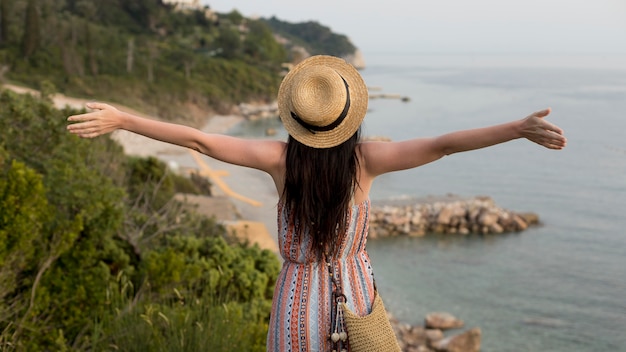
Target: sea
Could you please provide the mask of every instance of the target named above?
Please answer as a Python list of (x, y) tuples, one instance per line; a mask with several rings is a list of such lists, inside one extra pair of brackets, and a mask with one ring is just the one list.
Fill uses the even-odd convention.
[[(548, 150), (526, 140), (517, 140), (485, 149), (452, 155), (419, 168), (384, 175), (375, 180), (371, 193), (372, 202), (453, 194), (464, 197), (491, 196), (499, 207), (515, 211), (537, 213), (542, 224), (519, 233), (496, 235), (429, 235), (419, 238), (400, 237), (371, 240), (366, 244), (372, 261), (378, 286), (389, 311), (402, 321), (420, 325), (429, 312), (449, 312), (465, 322), (464, 328), (446, 334), (454, 334), (476, 326), (482, 330), (482, 352), (565, 352), (626, 351), (626, 55), (430, 55), (410, 53), (365, 53), (367, 66), (361, 73), (372, 94), (398, 95), (407, 99), (371, 99), (363, 127), (363, 135), (387, 137), (395, 141), (438, 135), (456, 130), (487, 126), (521, 118), (549, 106), (553, 111), (546, 119), (564, 129), (569, 144), (561, 151)], [(286, 136), (277, 119), (244, 123), (233, 129), (231, 134), (264, 139), (267, 128), (277, 128), (279, 139)]]

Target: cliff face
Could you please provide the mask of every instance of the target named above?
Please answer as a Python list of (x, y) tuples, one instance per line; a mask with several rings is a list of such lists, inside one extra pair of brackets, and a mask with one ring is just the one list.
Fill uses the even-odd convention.
[(277, 41), (285, 46), (291, 53), (291, 62), (296, 63), (307, 57), (320, 54), (327, 55), (331, 55), (344, 58), (348, 62), (352, 64), (358, 69), (362, 69), (366, 66), (362, 54), (346, 35), (335, 33), (330, 28), (315, 21), (311, 21), (299, 23), (290, 23), (273, 17), (268, 19), (262, 19), (272, 30)]
[(358, 48), (353, 54), (347, 55), (343, 57), (347, 62), (352, 64), (356, 69), (360, 70), (365, 68), (366, 66), (364, 58), (362, 53)]
[[(366, 66), (364, 57), (362, 53), (358, 48), (353, 53), (341, 56), (347, 62), (351, 64), (358, 70), (363, 70)], [(292, 64), (295, 64), (313, 55), (302, 46), (291, 46)], [(287, 40), (286, 44), (287, 43), (291, 44)]]

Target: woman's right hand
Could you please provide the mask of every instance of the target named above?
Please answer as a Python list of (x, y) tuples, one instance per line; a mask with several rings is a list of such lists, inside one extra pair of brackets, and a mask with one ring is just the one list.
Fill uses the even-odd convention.
[(77, 135), (82, 138), (92, 138), (112, 132), (122, 127), (123, 117), (123, 113), (116, 108), (108, 104), (91, 102), (86, 104), (86, 108), (93, 110), (93, 111), (83, 114), (70, 116), (67, 120), (74, 123), (67, 126), (67, 130), (71, 133)]

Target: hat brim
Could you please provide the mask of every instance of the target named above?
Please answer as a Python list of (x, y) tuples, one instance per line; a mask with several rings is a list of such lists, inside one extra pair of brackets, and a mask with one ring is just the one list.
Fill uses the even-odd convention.
[[(315, 148), (328, 148), (336, 146), (344, 142), (354, 135), (366, 115), (368, 103), (368, 91), (365, 82), (354, 66), (339, 58), (331, 56), (319, 55), (308, 58), (297, 65), (285, 76), (280, 86), (277, 99), (279, 115), (286, 131), (296, 140), (308, 146)], [(291, 117), (289, 96), (292, 88), (293, 77), (303, 69), (318, 65), (332, 68), (346, 81), (350, 95), (350, 107), (344, 120), (336, 127), (329, 131), (312, 132), (301, 125)]]

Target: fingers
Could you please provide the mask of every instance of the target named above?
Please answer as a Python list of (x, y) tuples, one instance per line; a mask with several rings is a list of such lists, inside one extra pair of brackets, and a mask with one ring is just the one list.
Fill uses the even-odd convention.
[(550, 131), (546, 131), (544, 135), (535, 142), (547, 148), (559, 150), (564, 148), (567, 143), (567, 139), (562, 135), (555, 132)]
[[(70, 116), (70, 117), (66, 120), (75, 122), (86, 121), (93, 119), (95, 115), (92, 114), (95, 112), (88, 112), (88, 113), (77, 115)], [(107, 104), (95, 102), (89, 102), (84, 105), (89, 109), (94, 110), (103, 110), (109, 108), (111, 108), (111, 106)]]
[(544, 120), (542, 120), (543, 124), (543, 126), (542, 126), (545, 130), (557, 133), (557, 134), (561, 135), (563, 134), (563, 130), (557, 126), (551, 123)]
[(110, 105), (104, 103), (94, 102), (89, 102), (84, 105), (87, 107), (87, 108), (95, 110), (102, 110), (110, 107)]
[(86, 139), (90, 138), (94, 138), (100, 135), (100, 133), (94, 132), (90, 133), (86, 133), (76, 134), (78, 137)]
[(559, 134), (558, 137), (551, 143), (558, 147), (558, 149), (560, 149), (564, 148), (567, 144), (567, 139), (563, 136)]
[(93, 126), (86, 123), (81, 123), (68, 126), (67, 129), (70, 133), (74, 134), (82, 138), (92, 138), (103, 134), (102, 129), (98, 128), (98, 126)]
[(546, 130), (553, 131), (559, 134), (563, 134), (563, 131), (557, 126), (543, 119), (551, 113), (551, 108), (547, 108), (542, 110), (534, 112), (534, 113), (530, 115), (536, 117), (542, 122), (542, 127), (546, 129)]
[(72, 124), (67, 126), (67, 130), (71, 133), (79, 135), (85, 134), (93, 132), (93, 127), (91, 123), (89, 122), (79, 122), (81, 123)]
[(84, 133), (86, 129), (94, 128), (97, 124), (96, 117), (92, 115), (93, 113), (86, 114), (70, 116), (67, 120), (74, 123), (68, 124), (66, 128), (69, 132), (76, 134)]
[(566, 145), (554, 144), (542, 144), (542, 146), (547, 147), (545, 148), (556, 150), (560, 150), (564, 148), (565, 146)]
[(68, 117), (67, 121), (76, 122), (89, 121), (93, 119), (93, 113), (84, 113), (86, 114), (75, 115)]
[[(92, 120), (94, 117), (93, 112), (89, 112), (83, 114), (70, 116), (67, 120), (70, 121), (74, 122), (87, 121)], [(94, 110), (100, 110), (104, 109), (109, 106), (106, 104), (94, 102), (89, 102), (84, 105), (89, 109)]]
[(547, 108), (542, 110), (534, 112), (532, 115), (537, 117), (542, 118), (550, 114), (551, 112), (551, 108)]

